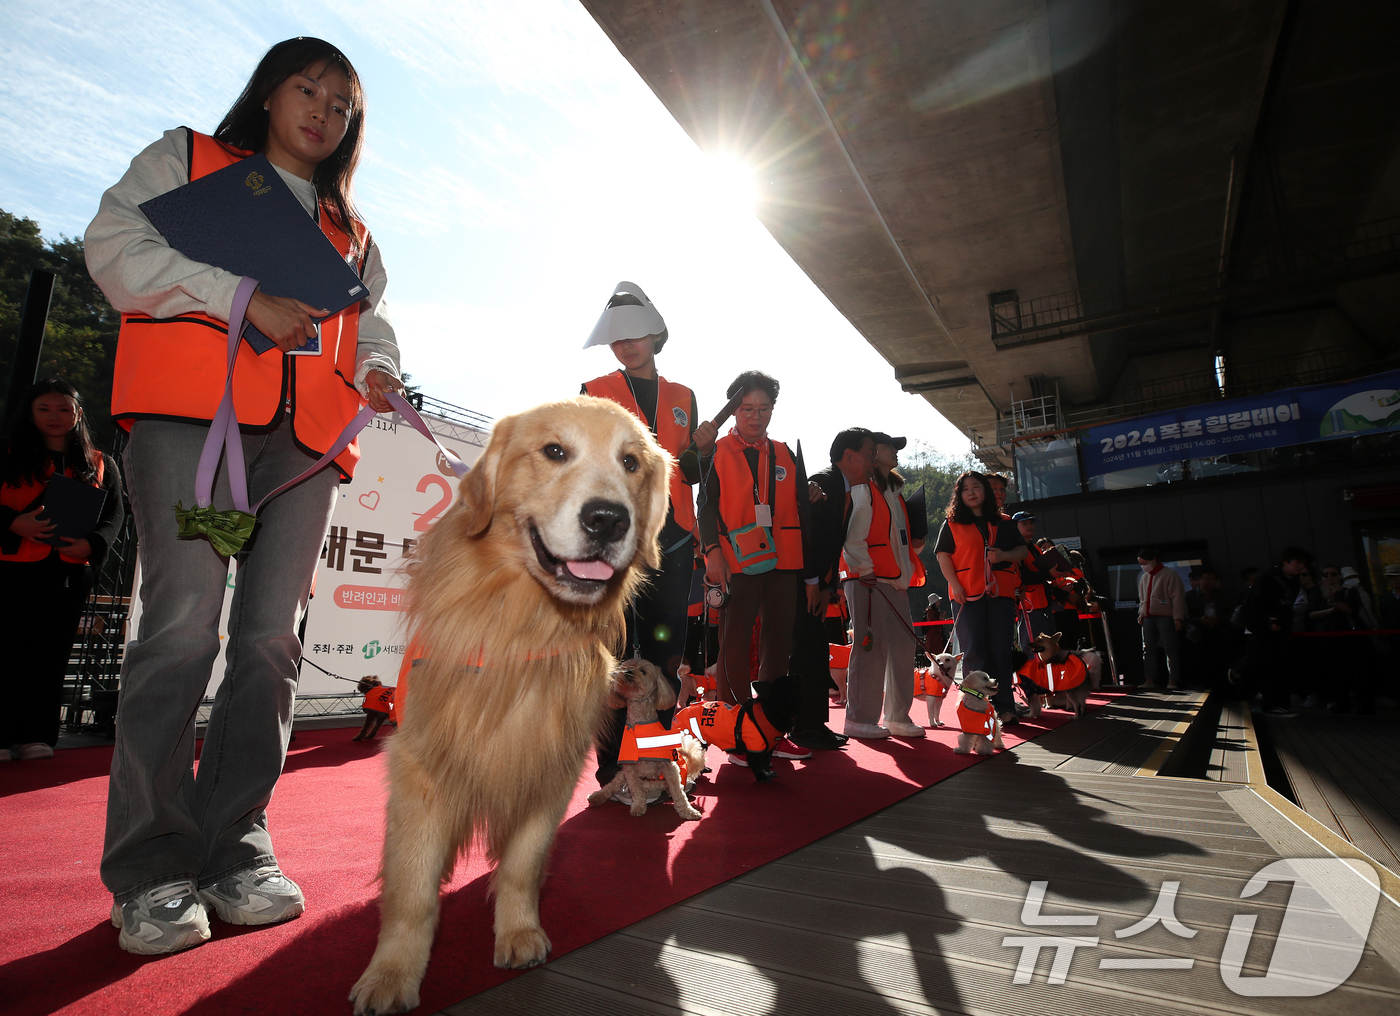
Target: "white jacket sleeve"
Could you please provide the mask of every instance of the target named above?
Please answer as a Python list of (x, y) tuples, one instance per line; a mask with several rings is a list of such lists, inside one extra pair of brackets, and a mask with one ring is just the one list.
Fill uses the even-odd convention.
[(190, 312), (200, 312), (226, 322), (240, 276), (187, 258), (171, 248), (139, 208), (139, 204), (190, 182), (185, 128), (166, 131), (163, 137), (137, 155), (120, 181), (103, 194), (98, 213), (84, 234), (85, 254), (89, 273), (114, 307), (122, 313), (144, 313), (160, 319)]
[(873, 517), (873, 510), (870, 498), (870, 484), (861, 484), (851, 487), (851, 515), (848, 525), (847, 536), (843, 550), (848, 571), (858, 575), (865, 575), (873, 572), (873, 562), (869, 555), (867, 546), (870, 524)]

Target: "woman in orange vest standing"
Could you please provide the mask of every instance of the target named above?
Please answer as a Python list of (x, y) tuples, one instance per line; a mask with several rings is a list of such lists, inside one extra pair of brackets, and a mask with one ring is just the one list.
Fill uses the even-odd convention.
[[(265, 811), (285, 759), (302, 648), (296, 635), (341, 479), (351, 476), (360, 452), (353, 443), (333, 464), (263, 506), (249, 545), (238, 556), (223, 679), (218, 688), (195, 775), (195, 716), (220, 645), (218, 626), (230, 562), (203, 539), (177, 539), (173, 503), (193, 504), (197, 463), (226, 382), (226, 320), (241, 278), (214, 266), (192, 262), (169, 247), (139, 208), (140, 203), (260, 151), (362, 279), (370, 297), (332, 316), (293, 299), (255, 291), (246, 318), (279, 347), (259, 355), (240, 344), (233, 380), (234, 406), (240, 426), (252, 502), (309, 468), (365, 403), (387, 412), (386, 392), (399, 387), (397, 345), (382, 302), (386, 276), (378, 249), (356, 215), (349, 191), (363, 143), (364, 99), (357, 73), (342, 52), (320, 39), (298, 38), (272, 46), (212, 137), (182, 127), (137, 154), (125, 176), (106, 193), (85, 238), (89, 272), (122, 316), (113, 383), (112, 414), (130, 433), (123, 460), (140, 545), (142, 617), (123, 662), (102, 871), (123, 950), (161, 955), (198, 945), (210, 937), (206, 905), (228, 924), (263, 925), (297, 917), (306, 905), (300, 889), (278, 866)], [(226, 464), (214, 479), (213, 504), (232, 502)], [(316, 334), (320, 316), (320, 356), (286, 356)]]
[[(708, 583), (728, 589), (728, 600), (720, 615), (717, 689), (719, 701), (736, 704), (751, 698), (749, 650), (755, 619), (762, 619), (758, 680), (773, 680), (787, 674), (804, 560), (795, 461), (787, 445), (769, 439), (768, 428), (780, 386), (775, 379), (756, 370), (740, 374), (727, 389), (727, 399), (744, 392), (732, 429), (717, 441), (712, 466), (703, 490), (699, 519)], [(779, 758), (807, 758), (812, 753), (783, 738), (774, 753)]]
[(1029, 552), (1015, 524), (1001, 514), (986, 476), (969, 470), (957, 479), (935, 547), (936, 554), (954, 605), (955, 631), (963, 654), (963, 673), (982, 670), (1000, 683), (993, 703), (1004, 724), (1017, 722), (1012, 686), (1012, 643), (1017, 602), (1014, 568)]
[[(680, 685), (677, 669), (682, 660), (688, 628), (688, 608), (694, 568), (696, 520), (691, 486), (699, 481), (714, 451), (717, 428), (711, 421), (699, 421), (695, 396), (690, 389), (660, 376), (654, 359), (668, 341), (668, 330), (661, 315), (638, 285), (624, 281), (617, 284), (584, 348), (607, 344), (622, 368), (582, 384), (582, 393), (617, 402), (640, 419), (677, 463), (671, 474), (668, 518), (660, 536), (662, 565), (627, 609), (627, 653), (636, 644), (642, 657), (658, 667), (678, 692)], [(625, 726), (626, 708), (615, 711), (614, 725), (600, 733), (595, 746), (599, 786), (607, 785), (617, 773), (617, 756)], [(670, 723), (671, 710), (660, 712), (662, 723)]]
[[(9, 657), (0, 672), (0, 758), (23, 760), (52, 758), (59, 731), (61, 694), (76, 629), (94, 577), (124, 520), (120, 479), (114, 461), (93, 447), (77, 391), (63, 380), (38, 381), (27, 394), (12, 431), (0, 449), (0, 641)], [(106, 490), (96, 529), (81, 538), (56, 537), (42, 505), (50, 477), (57, 473)]]

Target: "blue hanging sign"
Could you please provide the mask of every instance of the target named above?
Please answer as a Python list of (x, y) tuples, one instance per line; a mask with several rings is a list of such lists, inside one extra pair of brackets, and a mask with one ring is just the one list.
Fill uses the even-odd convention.
[(1251, 397), (1212, 402), (1090, 428), (1081, 436), (1081, 454), (1086, 476), (1094, 476), (1151, 464), (1302, 444), (1400, 428), (1400, 371), (1392, 371), (1337, 384), (1292, 388)]

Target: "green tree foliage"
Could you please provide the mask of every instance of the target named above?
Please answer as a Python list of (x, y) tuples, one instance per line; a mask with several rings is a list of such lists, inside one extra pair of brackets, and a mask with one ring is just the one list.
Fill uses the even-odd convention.
[(0, 385), (8, 379), (17, 341), (20, 317), (32, 269), (42, 268), (55, 272), (56, 282), (38, 370), (38, 377), (61, 377), (75, 386), (84, 397), (89, 425), (99, 446), (111, 450), (114, 430), (110, 420), (111, 382), (120, 318), (87, 273), (82, 239), (62, 236), (56, 241), (45, 241), (37, 222), (0, 210)]

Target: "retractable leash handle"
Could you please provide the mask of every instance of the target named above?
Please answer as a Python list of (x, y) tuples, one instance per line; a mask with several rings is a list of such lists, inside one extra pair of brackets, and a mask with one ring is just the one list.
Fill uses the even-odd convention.
[[(250, 509), (247, 487), (247, 476), (239, 427), (233, 403), (233, 377), (247, 308), (259, 282), (245, 276), (237, 287), (229, 317), (227, 367), (224, 394), (206, 437), (196, 474), (196, 507), (186, 511), (178, 501), (175, 507), (179, 535), (183, 537), (206, 535), (221, 555), (231, 556), (240, 550), (251, 535), (258, 511), (269, 501), (325, 468), (354, 441), (377, 413), (373, 406), (365, 405), (318, 460), (300, 474), (271, 491)], [(436, 438), (415, 408), (397, 391), (386, 392), (386, 401), (408, 424), (434, 444), (459, 480), (470, 468)], [(221, 454), (226, 458), (234, 510), (221, 512), (212, 508), (212, 490)]]

